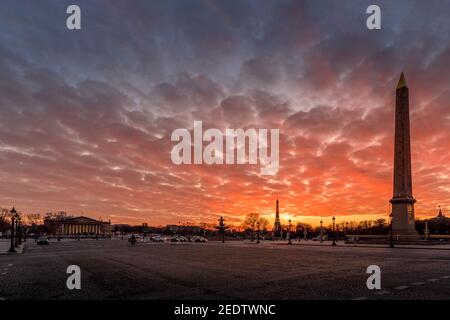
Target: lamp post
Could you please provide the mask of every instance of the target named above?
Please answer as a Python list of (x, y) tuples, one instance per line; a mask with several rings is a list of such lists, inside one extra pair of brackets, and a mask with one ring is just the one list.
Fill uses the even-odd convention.
[(15, 227), (14, 242), (14, 247), (18, 248), (18, 235), (17, 237), (18, 231), (18, 222), (17, 220), (18, 216), (16, 213), (15, 218), (15, 222), (14, 229)]
[(429, 234), (428, 221), (425, 221), (425, 240), (428, 241)]
[(226, 242), (225, 241), (225, 230), (230, 228), (229, 227), (228, 225), (227, 227), (224, 223), (225, 220), (222, 215), (219, 220), (219, 225), (213, 228), (219, 229), (218, 230), (222, 235), (222, 243)]
[(260, 242), (260, 223), (258, 220), (256, 224), (257, 226), (257, 242), (255, 243), (259, 244)]
[(15, 218), (17, 213), (14, 207), (13, 207), (11, 211), (10, 210), (11, 216), (11, 241), (10, 248), (8, 252), (14, 253), (16, 252), (14, 248), (14, 236)]
[(393, 232), (393, 215), (391, 211), (390, 216), (390, 248), (393, 248), (394, 247)]
[(19, 218), (20, 218), (17, 212), (15, 215), (15, 231), (16, 229), (15, 236), (15, 247), (18, 247), (19, 245), (19, 235), (20, 231), (19, 226)]
[(335, 218), (334, 215), (332, 219), (333, 223), (332, 225), (333, 229), (333, 239), (332, 246), (336, 246), (336, 240), (335, 225)]
[(206, 223), (204, 223), (202, 224), (203, 230), (203, 238), (207, 239), (206, 238)]
[(287, 237), (288, 235), (288, 245), (291, 245), (292, 244), (291, 239), (291, 219), (289, 219), (288, 230)]
[(320, 224), (320, 243), (323, 243), (323, 222), (321, 219)]
[(21, 245), (22, 243), (22, 226), (21, 217), (20, 217), (17, 219), (18, 223), (17, 235), (18, 239), (18, 245)]
[(344, 242), (346, 241), (346, 237), (348, 233), (349, 224), (347, 221), (345, 225), (343, 237), (344, 237)]

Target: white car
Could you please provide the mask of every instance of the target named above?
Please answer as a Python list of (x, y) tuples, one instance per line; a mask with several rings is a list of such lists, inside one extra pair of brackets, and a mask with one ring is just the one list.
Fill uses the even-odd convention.
[[(314, 241), (320, 241), (321, 239), (320, 235), (311, 239)], [(326, 241), (328, 237), (326, 236), (328, 235), (323, 235), (322, 238), (323, 241)]]
[(170, 241), (173, 242), (187, 242), (187, 239), (183, 236), (177, 237), (179, 236), (174, 236), (170, 238)]
[(156, 236), (154, 236), (150, 239), (154, 242), (165, 242), (166, 238), (162, 236), (158, 235)]
[(195, 236), (197, 237), (193, 237), (191, 240), (194, 242), (206, 243), (207, 241), (207, 239), (203, 237), (199, 236)]

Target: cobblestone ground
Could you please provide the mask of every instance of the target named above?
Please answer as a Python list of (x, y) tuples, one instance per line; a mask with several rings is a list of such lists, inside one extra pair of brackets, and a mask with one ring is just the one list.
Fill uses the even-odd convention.
[[(232, 242), (223, 244), (218, 242), (178, 244), (160, 243), (140, 243), (135, 247), (128, 247), (125, 240), (87, 240), (54, 242), (47, 246), (38, 246), (28, 241), (23, 254), (13, 255), (0, 255), (0, 299), (244, 299), (450, 299), (450, 250), (367, 248), (295, 245), (290, 246), (279, 243), (263, 243), (259, 245), (250, 243)], [(382, 290), (371, 291), (366, 288), (366, 268), (370, 265), (378, 265), (381, 269)], [(78, 265), (81, 269), (81, 290), (70, 291), (66, 287), (68, 265)]]

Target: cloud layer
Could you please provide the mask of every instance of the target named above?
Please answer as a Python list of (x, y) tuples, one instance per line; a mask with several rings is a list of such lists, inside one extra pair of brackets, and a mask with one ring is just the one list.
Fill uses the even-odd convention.
[[(280, 198), (283, 213), (298, 220), (306, 216), (387, 215), (392, 189), (394, 91), (400, 72), (405, 71), (410, 88), (414, 194), (417, 200), (417, 215), (433, 215), (438, 205), (450, 208), (449, 140), (450, 136), (450, 23), (445, 13), (450, 11), (449, 1), (380, 1), (382, 12), (382, 31), (368, 31), (365, 26), (367, 1), (136, 1), (131, 5), (118, 0), (78, 1), (82, 11), (82, 30), (74, 32), (65, 28), (65, 9), (72, 1), (5, 1), (0, 3), (0, 192), (0, 205), (8, 207), (14, 204), (24, 212), (64, 210), (74, 214), (85, 214), (119, 222), (163, 224), (167, 223), (212, 221), (224, 214), (230, 222), (237, 222), (245, 213), (256, 212), (273, 216), (275, 197)], [(205, 128), (280, 128), (280, 172), (274, 177), (260, 176), (258, 166), (174, 166), (170, 158), (172, 130), (183, 127), (191, 128), (194, 120), (202, 120)]]

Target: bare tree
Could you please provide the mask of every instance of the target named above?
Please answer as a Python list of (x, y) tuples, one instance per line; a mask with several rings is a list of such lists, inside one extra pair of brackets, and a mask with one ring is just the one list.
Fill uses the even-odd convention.
[(258, 213), (250, 213), (246, 215), (242, 224), (242, 225), (244, 228), (245, 229), (249, 228), (253, 228), (256, 224), (260, 217)]
[(43, 221), (42, 216), (38, 213), (33, 213), (25, 215), (25, 218), (27, 223), (33, 225), (37, 225), (42, 223)]
[(10, 228), (10, 221), (9, 223), (10, 218), (10, 214), (8, 209), (4, 208), (0, 208), (0, 231), (4, 232)]

